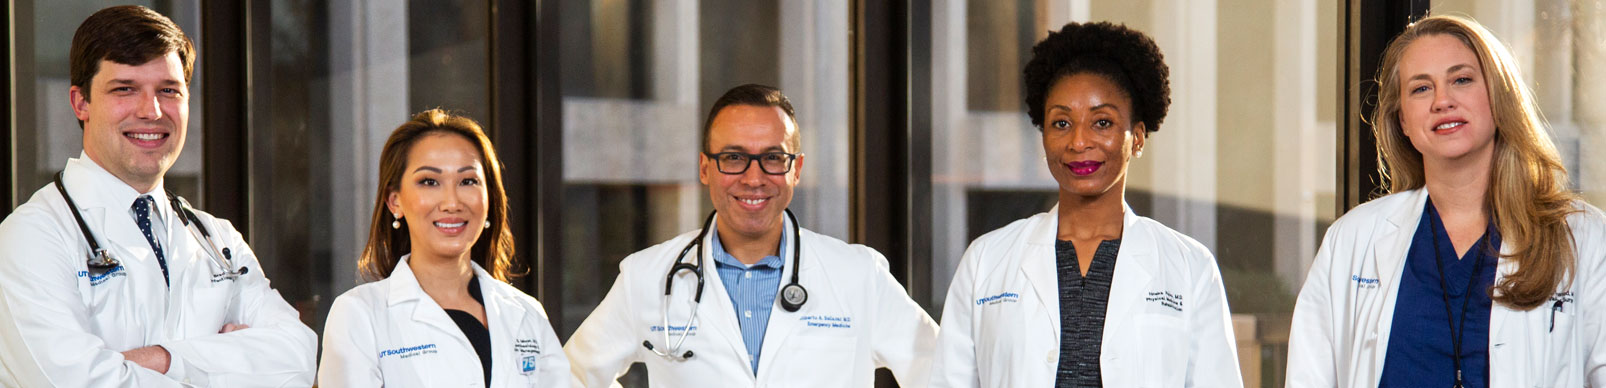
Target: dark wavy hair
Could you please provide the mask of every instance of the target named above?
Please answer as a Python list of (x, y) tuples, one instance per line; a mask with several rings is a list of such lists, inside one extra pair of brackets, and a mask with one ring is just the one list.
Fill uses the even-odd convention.
[(1150, 37), (1138, 31), (1107, 22), (1073, 23), (1066, 24), (1060, 31), (1051, 31), (1048, 36), (1032, 48), (1033, 56), (1024, 69), (1025, 102), (1032, 124), (1041, 130), (1044, 123), (1046, 95), (1057, 81), (1073, 75), (1087, 73), (1102, 76), (1121, 88), (1132, 101), (1133, 121), (1144, 123), (1147, 132), (1156, 132), (1167, 113), (1170, 102), (1169, 70), (1158, 47)]

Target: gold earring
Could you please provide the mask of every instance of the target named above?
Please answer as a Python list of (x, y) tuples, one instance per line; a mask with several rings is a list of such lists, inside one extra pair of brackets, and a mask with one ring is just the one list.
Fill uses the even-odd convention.
[(394, 219), (391, 225), (393, 229), (398, 229), (401, 227), (400, 218), (401, 220), (401, 215), (397, 214), (395, 216), (394, 214), (395, 221)]

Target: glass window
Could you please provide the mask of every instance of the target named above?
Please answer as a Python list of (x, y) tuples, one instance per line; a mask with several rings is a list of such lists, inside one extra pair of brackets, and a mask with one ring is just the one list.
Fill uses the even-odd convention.
[[(563, 173), (565, 209), (562, 218), (563, 316), (554, 318), (566, 339), (603, 298), (617, 275), (619, 262), (627, 255), (701, 226), (711, 208), (697, 176), (700, 129), (710, 104), (729, 88), (750, 82), (780, 87), (795, 106), (807, 161), (791, 207), (804, 227), (841, 239), (848, 234), (848, 4), (844, 1), (763, 0), (715, 0), (668, 2), (596, 0), (563, 4), (560, 22), (563, 58)], [(637, 369), (620, 380), (627, 386), (645, 386), (645, 374)]]
[(268, 3), (270, 34), (264, 38), (266, 49), (253, 49), (250, 60), (256, 67), (249, 137), (251, 244), (280, 293), (301, 312), (302, 320), (320, 333), (331, 301), (357, 283), (357, 258), (366, 243), (375, 199), (380, 151), (390, 132), (417, 112), (436, 106), (454, 110), (485, 124), (489, 113), (488, 44), (489, 2), (484, 0), (444, 0), (389, 3), (275, 0)]
[(1044, 166), (1040, 135), (1023, 110), (1021, 72), (1036, 42), (1069, 21), (1112, 21), (1145, 32), (1157, 41), (1169, 66), (1172, 104), (1160, 130), (1150, 136), (1144, 154), (1130, 166), (1126, 199), (1135, 211), (1199, 240), (1215, 254), (1224, 278), (1238, 340), (1240, 363), (1248, 386), (1281, 386), (1288, 325), (1294, 299), (1324, 229), (1334, 218), (1337, 45), (1337, 7), (1317, 0), (1121, 1), (1054, 0), (1032, 1), (939, 0), (933, 3), (932, 39), (933, 151), (933, 306), (941, 306), (958, 260), (971, 240), (1010, 222), (1053, 207), (1058, 186)]
[(1606, 203), (1606, 159), (1581, 150), (1606, 148), (1606, 69), (1606, 21), (1606, 11), (1599, 2), (1558, 1), (1508, 2), (1481, 0), (1436, 0), (1431, 3), (1432, 13), (1469, 16), (1488, 28), (1510, 48), (1549, 126), (1555, 143), (1562, 156), (1576, 189), (1581, 191), (1588, 202), (1598, 205)]
[[(79, 25), (92, 14), (106, 7), (131, 3), (120, 1), (71, 0), (67, 1), (13, 1), (13, 50), (14, 98), (12, 108), (14, 158), (12, 168), (16, 177), (13, 196), (16, 205), (26, 202), (33, 193), (51, 182), (55, 173), (62, 170), (68, 158), (78, 158), (83, 148), (83, 133), (69, 103), (70, 77), (69, 54), (72, 38)], [(200, 68), (204, 53), (196, 61), (189, 88), (191, 94), (186, 139), (179, 157), (164, 178), (164, 187), (184, 197), (197, 207), (205, 208), (205, 198), (199, 195), (204, 157), (202, 147), (206, 131), (203, 125), (204, 106), (199, 94), (203, 77)], [(200, 1), (189, 1), (130, 2), (148, 7), (171, 18), (200, 48)]]

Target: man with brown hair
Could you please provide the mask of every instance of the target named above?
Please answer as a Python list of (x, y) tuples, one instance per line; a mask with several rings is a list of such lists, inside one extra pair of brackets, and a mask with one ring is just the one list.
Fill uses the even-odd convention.
[(70, 161), (52, 184), (41, 189), (0, 224), (0, 386), (44, 387), (127, 386), (310, 386), (313, 382), (316, 335), (299, 320), (298, 314), (268, 283), (253, 253), (230, 223), (194, 209), (163, 188), (163, 176), (178, 157), (186, 136), (190, 82), (195, 56), (194, 44), (170, 19), (142, 6), (106, 7), (85, 20), (75, 33), (70, 56), (71, 75), (70, 104), (83, 130), (84, 152)]

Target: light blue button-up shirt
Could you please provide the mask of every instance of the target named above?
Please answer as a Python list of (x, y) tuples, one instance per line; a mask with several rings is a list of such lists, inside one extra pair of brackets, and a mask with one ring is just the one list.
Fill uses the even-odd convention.
[[(717, 271), (734, 307), (744, 344), (751, 360), (752, 372), (756, 374), (762, 345), (768, 322), (780, 286), (785, 260), (779, 255), (766, 256), (751, 266), (745, 264), (735, 258), (724, 249), (716, 231), (712, 238), (712, 251)], [(786, 245), (784, 229), (776, 252), (782, 252)]]

